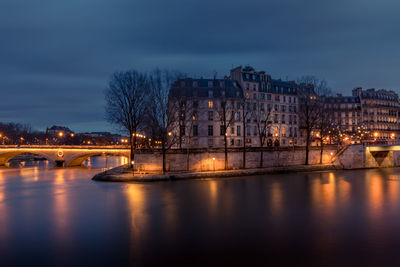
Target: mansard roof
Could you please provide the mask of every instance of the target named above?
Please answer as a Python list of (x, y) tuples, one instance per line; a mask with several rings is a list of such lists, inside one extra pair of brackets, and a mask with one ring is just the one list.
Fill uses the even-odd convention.
[(175, 97), (201, 97), (208, 98), (211, 91), (213, 97), (222, 97), (224, 93), (226, 98), (235, 98), (242, 97), (243, 93), (241, 87), (234, 81), (230, 79), (198, 79), (187, 78), (183, 79), (179, 79), (172, 84), (170, 92), (170, 96)]

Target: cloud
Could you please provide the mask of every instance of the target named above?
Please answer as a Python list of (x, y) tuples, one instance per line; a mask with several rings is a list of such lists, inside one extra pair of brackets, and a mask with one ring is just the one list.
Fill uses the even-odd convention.
[(77, 125), (78, 131), (114, 129), (103, 121), (104, 109), (103, 91), (112, 72), (132, 68), (145, 71), (156, 67), (177, 69), (195, 76), (211, 76), (215, 72), (222, 76), (227, 74), (232, 66), (250, 64), (277, 77), (294, 79), (305, 74), (313, 74), (325, 79), (334, 90), (347, 93), (356, 86), (396, 89), (400, 82), (398, 61), (400, 40), (398, 27), (400, 18), (396, 13), (400, 6), (400, 2), (393, 0), (341, 0), (335, 1), (299, 0), (251, 0), (247, 1), (197, 0), (117, 0), (113, 1), (103, 0), (60, 1), (44, 0), (39, 2), (17, 0), (0, 2), (0, 74), (0, 88), (4, 104), (0, 109), (0, 119), (29, 122), (40, 127), (58, 122), (68, 125)]

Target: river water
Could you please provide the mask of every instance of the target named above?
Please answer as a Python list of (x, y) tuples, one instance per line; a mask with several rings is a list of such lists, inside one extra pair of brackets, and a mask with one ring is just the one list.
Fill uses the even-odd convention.
[[(93, 158), (89, 163), (90, 168), (46, 169), (46, 164), (38, 164), (34, 167), (0, 170), (0, 266), (216, 266), (398, 266), (400, 262), (398, 249), (400, 244), (400, 169), (380, 169), (271, 175), (240, 178), (192, 180), (150, 183), (105, 183), (92, 181), (91, 177), (105, 166), (105, 158)], [(108, 166), (117, 165), (125, 159), (108, 159)]]

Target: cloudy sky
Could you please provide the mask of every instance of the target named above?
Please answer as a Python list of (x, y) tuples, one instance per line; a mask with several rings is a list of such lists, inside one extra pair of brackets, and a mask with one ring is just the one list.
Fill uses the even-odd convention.
[(400, 1), (396, 0), (248, 0), (244, 1), (228, 0), (55, 0), (28, 1), (23, 0), (0, 0), (0, 121), (5, 122), (11, 121), (29, 123), (40, 131), (51, 125), (65, 125), (76, 131), (116, 131), (104, 119), (104, 100), (103, 91), (112, 72), (131, 68), (144, 71), (157, 67), (179, 70), (196, 77), (228, 74), (231, 67), (239, 65), (251, 65), (259, 70), (264, 70), (275, 78), (295, 79), (302, 75), (311, 74), (326, 80), (335, 91), (350, 94), (350, 90), (356, 86), (393, 89), (398, 92), (400, 85), (400, 15)]

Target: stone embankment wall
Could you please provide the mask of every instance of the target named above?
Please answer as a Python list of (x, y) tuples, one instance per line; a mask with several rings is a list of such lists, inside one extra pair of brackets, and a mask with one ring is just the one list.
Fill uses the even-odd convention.
[(338, 166), (346, 169), (367, 168), (375, 168), (382, 167), (380, 168), (391, 167), (395, 167), (400, 166), (400, 151), (389, 151), (375, 152), (370, 152), (368, 147), (360, 144), (349, 146), (333, 163)]
[[(172, 150), (168, 151), (166, 158), (167, 171), (201, 171), (224, 170), (224, 149), (214, 150), (195, 150), (188, 154), (186, 150)], [(304, 164), (305, 160), (305, 148), (285, 148), (263, 149), (249, 148), (246, 154), (246, 168), (256, 168), (260, 167), (260, 163), (261, 153), (263, 153), (263, 167), (278, 167)], [(162, 154), (159, 152), (138, 152), (135, 156), (135, 167), (140, 170), (161, 170), (162, 166)], [(228, 169), (241, 169), (243, 165), (243, 152), (237, 149), (235, 150), (230, 150), (228, 154)], [(328, 146), (324, 148), (323, 159), (323, 163), (330, 163), (337, 152), (336, 146)], [(309, 161), (310, 164), (318, 164), (320, 161), (320, 151), (317, 147), (310, 150)]]

